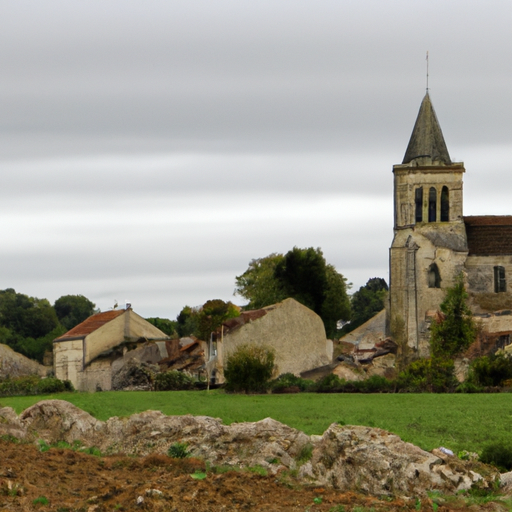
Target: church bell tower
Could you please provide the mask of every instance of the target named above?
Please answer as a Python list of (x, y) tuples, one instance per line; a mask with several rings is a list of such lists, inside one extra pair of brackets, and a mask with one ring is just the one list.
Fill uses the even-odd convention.
[(438, 308), (444, 297), (446, 287), (451, 286), (454, 278), (463, 267), (467, 251), (467, 244), (463, 218), (462, 178), (465, 171), (463, 163), (452, 162), (434, 109), (428, 91), (422, 101), (409, 143), (402, 163), (393, 166), (394, 182), (394, 236), (390, 252), (390, 286), (387, 324), (388, 334), (399, 344), (399, 354), (406, 360), (429, 356), (430, 351), (429, 340), (429, 328), (432, 315)]

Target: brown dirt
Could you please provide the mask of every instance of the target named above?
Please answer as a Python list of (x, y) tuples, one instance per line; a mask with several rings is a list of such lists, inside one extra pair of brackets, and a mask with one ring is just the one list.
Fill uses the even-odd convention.
[[(195, 459), (175, 459), (162, 455), (152, 455), (142, 458), (119, 456), (99, 457), (65, 449), (54, 448), (42, 453), (36, 446), (0, 440), (0, 511), (25, 511), (90, 512), (142, 510), (161, 511), (227, 512), (232, 511), (370, 512), (418, 510), (416, 501), (378, 499), (354, 493), (341, 493), (333, 490), (298, 487), (289, 475), (265, 476), (249, 471), (228, 471), (221, 474), (209, 469), (205, 480), (195, 480), (191, 475), (206, 469), (203, 461)], [(451, 503), (449, 507), (440, 505), (438, 512), (453, 510), (470, 510), (461, 503)], [(420, 508), (423, 512), (433, 510), (429, 500), (423, 500)], [(471, 510), (499, 510), (491, 505)]]

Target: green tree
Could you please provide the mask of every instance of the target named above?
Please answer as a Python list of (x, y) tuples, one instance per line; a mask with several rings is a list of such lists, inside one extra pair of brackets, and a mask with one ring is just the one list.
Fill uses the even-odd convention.
[(366, 284), (353, 294), (351, 298), (352, 317), (350, 323), (344, 327), (343, 332), (348, 333), (361, 325), (371, 318), (376, 314), (384, 309), (385, 305), (385, 299), (388, 289), (387, 283), (384, 279), (375, 277), (368, 280)]
[(431, 329), (431, 346), (433, 355), (441, 357), (452, 357), (467, 349), (476, 340), (477, 329), (470, 309), (467, 303), (468, 295), (464, 287), (463, 277), (462, 273), (456, 277), (454, 286), (447, 289), (445, 298), (441, 304), (440, 308), (443, 314), (441, 318), (432, 322)]
[(335, 335), (337, 320), (350, 318), (350, 304), (348, 299), (346, 279), (331, 265), (326, 262), (321, 249), (308, 248), (304, 249), (295, 247), (285, 255), (273, 254), (250, 262), (249, 267), (242, 275), (237, 277), (235, 293), (247, 299), (249, 303), (245, 308), (252, 309), (258, 309), (275, 303), (291, 297), (315, 311), (323, 320), (328, 337)]
[(89, 317), (94, 314), (96, 306), (94, 303), (82, 295), (65, 295), (56, 300), (53, 306), (60, 322), (68, 331)]
[(146, 318), (146, 322), (147, 321), (159, 329), (166, 334), (171, 337), (177, 337), (178, 335), (177, 330), (178, 322), (169, 319), (156, 317), (152, 317), (150, 318)]
[(51, 348), (52, 335), (56, 334), (55, 338), (64, 332), (54, 309), (46, 299), (39, 299), (18, 293), (13, 289), (0, 290), (0, 342), (8, 345), (15, 350), (27, 356), (41, 361), (45, 350)]
[(212, 332), (217, 331), (220, 327), (227, 319), (236, 317), (240, 315), (239, 307), (238, 308), (230, 302), (225, 302), (220, 299), (216, 299), (212, 300), (208, 300), (202, 307), (199, 312), (197, 336), (203, 340), (209, 340)]
[(178, 314), (177, 319), (177, 330), (179, 337), (184, 337), (189, 336), (197, 332), (199, 319), (198, 314), (198, 308), (193, 308), (189, 306), (184, 306), (180, 313)]
[(233, 318), (240, 315), (239, 308), (230, 302), (226, 302), (220, 299), (209, 300), (202, 306), (198, 308), (192, 308), (186, 305), (177, 317), (177, 331), (180, 337), (193, 335), (204, 340), (209, 340), (211, 332), (218, 330), (222, 323), (228, 319)]
[(251, 260), (248, 269), (241, 275), (235, 278), (236, 285), (235, 294), (240, 296), (248, 300), (247, 309), (260, 309), (266, 306), (280, 302), (288, 296), (281, 281), (275, 278), (276, 267), (285, 259), (282, 254), (273, 253), (266, 257)]

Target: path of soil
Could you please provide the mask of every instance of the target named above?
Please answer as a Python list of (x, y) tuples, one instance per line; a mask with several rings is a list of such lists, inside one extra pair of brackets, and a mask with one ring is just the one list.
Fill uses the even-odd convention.
[[(202, 461), (195, 459), (175, 459), (162, 455), (152, 455), (142, 458), (118, 456), (99, 457), (64, 449), (51, 449), (43, 453), (34, 445), (12, 443), (1, 440), (0, 445), (0, 511), (15, 511), (48, 510), (60, 512), (90, 512), (142, 510), (161, 511), (225, 512), (234, 511), (368, 512), (418, 510), (433, 510), (432, 505), (425, 500), (421, 505), (411, 501), (407, 503), (401, 500), (387, 501), (351, 493), (342, 493), (331, 490), (297, 487), (290, 481), (284, 482), (284, 475), (264, 476), (248, 471), (241, 472), (231, 471), (218, 474), (210, 470), (204, 480), (194, 479), (191, 475), (206, 469)], [(450, 507), (440, 506), (438, 512), (454, 510), (454, 503)], [(493, 506), (471, 510), (496, 510)], [(469, 509), (458, 506), (457, 510)]]

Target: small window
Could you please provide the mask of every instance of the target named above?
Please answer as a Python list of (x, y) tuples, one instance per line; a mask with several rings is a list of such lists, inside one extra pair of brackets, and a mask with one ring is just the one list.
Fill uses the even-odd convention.
[(441, 194), (441, 219), (440, 217), (441, 222), (448, 222), (449, 220), (449, 192), (448, 187), (444, 186), (443, 186)]
[(506, 287), (505, 268), (502, 266), (495, 266), (494, 269), (494, 278), (495, 292), (498, 293), (502, 292), (506, 292)]
[(424, 188), (420, 187), (415, 190), (415, 222), (422, 222), (423, 220), (423, 189)]
[(428, 287), (431, 288), (440, 288), (441, 286), (441, 279), (438, 267), (436, 263), (432, 263), (429, 268), (428, 271)]
[(435, 188), (431, 187), (429, 191), (429, 199), (428, 218), (429, 222), (436, 222), (437, 218), (437, 192)]

